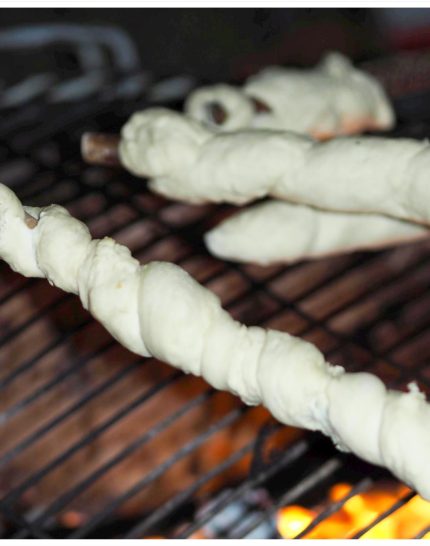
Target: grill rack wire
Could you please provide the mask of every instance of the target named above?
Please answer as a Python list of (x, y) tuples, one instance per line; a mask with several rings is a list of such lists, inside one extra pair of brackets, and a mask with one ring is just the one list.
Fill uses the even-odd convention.
[[(73, 209), (80, 218), (92, 225), (121, 206), (131, 210), (131, 218), (110, 228), (98, 227), (99, 233), (120, 238), (126, 229), (149, 221), (158, 226), (153, 237), (132, 249), (138, 258), (171, 238), (180, 246), (173, 260), (185, 266), (200, 260), (211, 263), (212, 272), (197, 271), (203, 284), (216, 289), (218, 280), (231, 276), (244, 286), (224, 302), (226, 308), (248, 323), (278, 326), (316, 342), (331, 360), (350, 369), (368, 369), (380, 375), (390, 386), (402, 388), (413, 379), (426, 391), (430, 390), (429, 356), (430, 338), (430, 299), (424, 277), (430, 263), (430, 245), (427, 241), (401, 248), (372, 253), (361, 253), (314, 262), (302, 262), (289, 267), (261, 268), (211, 260), (202, 243), (202, 235), (229, 207), (194, 207), (190, 220), (177, 222), (183, 211), (193, 209), (148, 194), (143, 183), (125, 173), (84, 165), (79, 156), (79, 137), (85, 130), (117, 131), (129, 114), (150, 104), (151, 86), (141, 88), (141, 96), (127, 102), (107, 100), (124, 81), (120, 78), (83, 102), (67, 105), (49, 105), (42, 97), (4, 115), (0, 123), (1, 176), (27, 205), (44, 205), (55, 202)], [(97, 509), (90, 519), (74, 530), (59, 529), (54, 516), (102, 475), (195, 408), (217, 395), (210, 389), (199, 393), (152, 427), (135, 431), (135, 439), (37, 513), (23, 511), (21, 500), (25, 493), (68, 459), (155, 396), (162, 396), (165, 388), (188, 379), (178, 372), (171, 372), (160, 381), (124, 404), (115, 412), (27, 477), (5, 491), (0, 503), (4, 536), (14, 538), (67, 536), (71, 538), (112, 536), (139, 537), (164, 531), (171, 517), (190, 502), (198, 489), (247, 455), (253, 455), (249, 473), (220, 496), (203, 514), (189, 517), (174, 537), (187, 538), (210, 522), (225, 506), (270, 481), (286, 479), (287, 486), (268, 507), (239, 529), (235, 523), (218, 535), (230, 538), (250, 537), (261, 524), (270, 520), (278, 507), (319, 495), (355, 467), (354, 487), (344, 498), (325, 507), (297, 538), (305, 537), (315, 526), (337, 510), (354, 495), (370, 488), (377, 481), (389, 477), (387, 472), (340, 453), (317, 433), (305, 433), (284, 449), (262, 456), (262, 444), (281, 427), (273, 422), (263, 424), (253, 439), (154, 510), (122, 522), (116, 519), (120, 505), (226, 427), (236, 422), (251, 410), (238, 405), (174, 451), (167, 460), (142, 477), (130, 488)], [(141, 367), (155, 366), (152, 362), (134, 358), (58, 413), (53, 409), (50, 419), (35, 425), (21, 440), (0, 454), (0, 473), (17, 457), (48, 435), (55, 435), (58, 426)], [(3, 410), (0, 416), (2, 427), (27, 412), (48, 393), (77, 374), (93, 358), (106, 354), (116, 344), (109, 339), (84, 357), (69, 355), (69, 361), (46, 381)], [(399, 99), (396, 103), (400, 123), (393, 136), (430, 137), (430, 114), (428, 94)], [(60, 330), (44, 347), (0, 377), (0, 396), (14, 383), (25, 381), (25, 376), (37, 367), (42, 357), (66, 343), (70, 336), (86, 331), (94, 323), (89, 316), (71, 328)], [(4, 365), (8, 346), (45, 318), (55, 323), (56, 312), (74, 297), (54, 291), (55, 295), (48, 304), (38, 302), (32, 314), (0, 334), (0, 359)], [(12, 273), (3, 262), (0, 266), (0, 310), (44, 281), (23, 279)], [(411, 490), (368, 525), (356, 533), (357, 538), (411, 500), (415, 494)], [(96, 212), (87, 212), (83, 204), (90, 193), (104, 203)], [(360, 314), (357, 325), (355, 312), (368, 304), (374, 313)], [(300, 461), (307, 456), (307, 472), (301, 470)], [(418, 539), (430, 530), (430, 525), (415, 534)], [(181, 101), (165, 102), (166, 106), (178, 108)], [(380, 330), (389, 329), (389, 344)], [(413, 319), (406, 329), (404, 315)], [(361, 279), (351, 286), (348, 278)], [(308, 279), (303, 287), (297, 280), (302, 278)], [(348, 330), (343, 325), (353, 320)], [(269, 538), (278, 536), (274, 529)]]

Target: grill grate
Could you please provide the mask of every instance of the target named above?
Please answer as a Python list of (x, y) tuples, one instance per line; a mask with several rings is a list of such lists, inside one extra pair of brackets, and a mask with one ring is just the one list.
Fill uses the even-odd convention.
[[(181, 374), (160, 363), (139, 359), (119, 347), (76, 303), (76, 298), (64, 294), (40, 280), (25, 280), (0, 264), (0, 417), (5, 442), (0, 451), (0, 507), (3, 537), (143, 537), (154, 533), (187, 538), (214, 522), (226, 507), (265, 487), (270, 493), (270, 502), (255, 515), (249, 505), (243, 509), (241, 526), (235, 520), (217, 531), (218, 537), (256, 537), (264, 525), (269, 538), (278, 536), (270, 524), (277, 509), (288, 503), (321, 502), (331, 485), (347, 477), (355, 486), (344, 498), (325, 507), (298, 537), (304, 537), (354, 495), (389, 477), (386, 472), (339, 452), (321, 435), (296, 431), (275, 423), (263, 410), (245, 408), (231, 397), (208, 390), (204, 382)], [(208, 255), (202, 243), (202, 234), (225, 214), (229, 207), (191, 206), (170, 202), (147, 192), (144, 184), (123, 172), (84, 165), (79, 156), (79, 135), (88, 130), (115, 132), (132, 111), (149, 106), (150, 88), (142, 89), (142, 97), (124, 102), (108, 100), (125, 82), (120, 78), (84, 102), (65, 107), (37, 100), (5, 115), (0, 123), (1, 175), (27, 205), (62, 204), (87, 223), (95, 236), (109, 235), (128, 245), (139, 260), (164, 259), (179, 263), (220, 296), (224, 306), (241, 321), (283, 329), (316, 343), (331, 361), (353, 370), (370, 369), (392, 387), (403, 388), (412, 379), (430, 393), (430, 372), (427, 362), (430, 356), (430, 295), (427, 290), (430, 241), (374, 253), (363, 253), (269, 268), (219, 262)], [(397, 101), (401, 122), (394, 136), (430, 136), (430, 110), (421, 96)], [(411, 500), (415, 493), (409, 492), (356, 534), (357, 538)], [(64, 514), (71, 508), (82, 512), (84, 519), (76, 530), (64, 524)], [(127, 480), (110, 479), (121, 467), (133, 477)], [(176, 469), (182, 468), (183, 484), (175, 490)], [(224, 451), (216, 456), (211, 454), (220, 438)], [(103, 482), (102, 494), (85, 496)], [(166, 438), (167, 447), (159, 453), (161, 438)], [(428, 529), (418, 529), (415, 536), (420, 539)], [(157, 502), (147, 509), (155, 490)], [(200, 509), (210, 499), (210, 508)], [(179, 107), (173, 100), (166, 105)], [(123, 466), (133, 459), (134, 466)]]

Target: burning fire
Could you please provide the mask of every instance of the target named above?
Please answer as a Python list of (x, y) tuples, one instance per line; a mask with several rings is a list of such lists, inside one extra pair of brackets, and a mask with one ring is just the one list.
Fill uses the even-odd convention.
[[(411, 491), (407, 488), (402, 486), (395, 489), (387, 490), (383, 489), (373, 490), (355, 495), (346, 501), (340, 510), (321, 522), (307, 534), (305, 538), (350, 538), (371, 523), (376, 517), (389, 508), (406, 493)], [(361, 537), (365, 539), (388, 539), (411, 538), (420, 532), (430, 522), (430, 504), (417, 495), (399, 509), (376, 525)], [(280, 534), (283, 538), (293, 538), (306, 529), (309, 524), (317, 517), (318, 511), (294, 505), (290, 505), (281, 509), (277, 516), (277, 527)], [(344, 483), (339, 483), (331, 488), (329, 495), (330, 501), (337, 502), (347, 495), (352, 489), (351, 485)], [(430, 538), (429, 532), (423, 538)]]

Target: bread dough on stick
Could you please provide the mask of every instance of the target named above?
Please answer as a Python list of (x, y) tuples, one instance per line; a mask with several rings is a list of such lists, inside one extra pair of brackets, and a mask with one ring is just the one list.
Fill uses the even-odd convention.
[(426, 227), (379, 215), (334, 212), (317, 209), (302, 205), (293, 204), (278, 200), (269, 200), (245, 209), (234, 214), (205, 234), (206, 245), (212, 254), (220, 258), (241, 262), (251, 262), (263, 265), (282, 262), (289, 263), (302, 259), (318, 257), (359, 250), (373, 250), (412, 241), (429, 236), (430, 232)]
[(309, 134), (316, 138), (326, 138), (338, 135), (358, 133), (367, 130), (386, 130), (392, 128), (395, 120), (393, 110), (381, 84), (369, 74), (355, 68), (346, 57), (338, 53), (330, 53), (313, 69), (293, 69), (276, 66), (268, 67), (248, 79), (242, 87), (220, 84), (199, 88), (190, 94), (185, 104), (185, 112), (195, 119), (208, 125), (219, 131), (230, 131), (251, 127), (268, 129), (289, 130)]
[[(121, 343), (130, 350), (143, 356), (154, 356), (188, 373), (203, 377), (211, 386), (237, 394), (248, 405), (264, 404), (281, 423), (319, 431), (331, 437), (339, 449), (353, 452), (367, 461), (388, 467), (394, 474), (414, 488), (425, 498), (430, 499), (430, 409), (423, 394), (412, 384), (407, 394), (388, 390), (377, 377), (368, 373), (346, 373), (342, 367), (330, 365), (315, 346), (289, 334), (259, 327), (248, 327), (236, 321), (221, 307), (218, 297), (198, 283), (180, 267), (171, 263), (157, 262), (140, 265), (127, 248), (107, 237), (101, 240), (93, 239), (85, 225), (73, 217), (62, 207), (54, 205), (43, 208), (23, 207), (13, 191), (0, 184), (0, 255), (16, 271), (26, 276), (46, 277), (51, 284), (79, 296), (83, 305)], [(26, 223), (26, 215), (38, 221)]]
[(341, 137), (325, 142), (317, 142), (308, 137), (287, 131), (247, 130), (231, 133), (216, 133), (184, 115), (160, 107), (133, 114), (123, 128), (119, 151), (122, 164), (135, 175), (150, 177), (150, 189), (168, 197), (192, 203), (221, 202), (244, 204), (267, 195), (330, 210), (357, 212), (375, 212), (423, 223), (430, 222), (430, 147), (428, 141), (418, 141), (411, 139), (392, 139), (380, 137)]

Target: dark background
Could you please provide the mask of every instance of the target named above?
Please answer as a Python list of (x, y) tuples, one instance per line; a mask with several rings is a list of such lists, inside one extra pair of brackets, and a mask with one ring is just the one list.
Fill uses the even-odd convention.
[[(60, 9), (40, 8), (0, 9), (0, 30), (31, 23), (86, 23), (117, 26), (127, 30), (137, 44), (143, 68), (161, 76), (183, 73), (197, 76), (202, 80), (239, 80), (267, 64), (283, 64), (310, 65), (320, 59), (324, 51), (336, 49), (345, 53), (357, 62), (386, 54), (397, 49), (414, 47), (414, 41), (419, 36), (419, 46), (430, 44), (428, 32), (416, 34), (416, 27), (427, 28), (430, 14), (430, 9), (358, 8), (349, 9), (263, 8), (164, 8)], [(7, 53), (1, 51), (0, 56), (3, 78), (8, 80), (21, 72), (49, 69), (50, 55), (33, 57), (28, 51), (22, 52), (18, 62), (9, 63)]]

